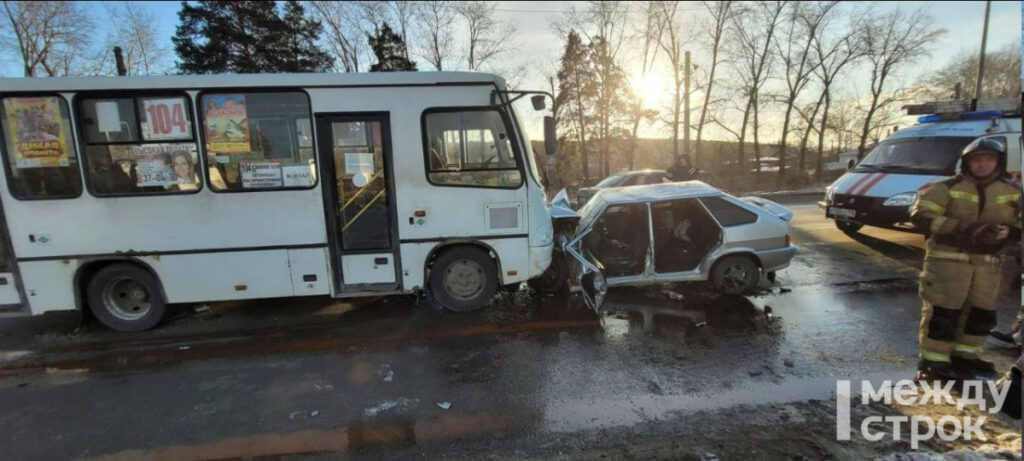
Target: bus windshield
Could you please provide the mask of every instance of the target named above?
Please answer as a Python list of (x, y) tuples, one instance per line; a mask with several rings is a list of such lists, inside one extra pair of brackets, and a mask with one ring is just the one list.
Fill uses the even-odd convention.
[(947, 175), (955, 175), (955, 167), (961, 151), (964, 147), (974, 139), (970, 137), (924, 137), (920, 138), (908, 138), (883, 141), (869, 153), (865, 157), (856, 167), (853, 171), (858, 172), (867, 172), (882, 171), (892, 173)]

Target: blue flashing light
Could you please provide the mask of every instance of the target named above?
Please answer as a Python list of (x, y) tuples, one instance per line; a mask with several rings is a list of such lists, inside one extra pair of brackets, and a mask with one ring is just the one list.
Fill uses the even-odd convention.
[(932, 114), (919, 117), (917, 120), (918, 123), (929, 123), (938, 122), (942, 120), (941, 116), (936, 114)]
[(989, 110), (991, 111), (986, 111), (966, 112), (961, 114), (960, 117), (963, 120), (986, 120), (990, 119), (994, 117), (1002, 117), (1002, 111), (996, 110)]

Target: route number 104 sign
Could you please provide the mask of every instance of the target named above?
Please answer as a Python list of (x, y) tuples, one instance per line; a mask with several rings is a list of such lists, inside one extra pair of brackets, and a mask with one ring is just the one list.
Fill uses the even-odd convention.
[(187, 140), (192, 138), (190, 121), (186, 111), (186, 107), (183, 98), (162, 98), (160, 99), (147, 99), (143, 100), (146, 122), (142, 123), (144, 140)]

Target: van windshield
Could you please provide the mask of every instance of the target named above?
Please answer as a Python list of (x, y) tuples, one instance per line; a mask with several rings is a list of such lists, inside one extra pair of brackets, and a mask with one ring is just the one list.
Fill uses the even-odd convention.
[(963, 148), (975, 138), (969, 137), (924, 137), (920, 138), (908, 138), (884, 141), (874, 148), (856, 167), (853, 171), (858, 172), (866, 172), (881, 171), (894, 173), (947, 175), (955, 175), (955, 166)]

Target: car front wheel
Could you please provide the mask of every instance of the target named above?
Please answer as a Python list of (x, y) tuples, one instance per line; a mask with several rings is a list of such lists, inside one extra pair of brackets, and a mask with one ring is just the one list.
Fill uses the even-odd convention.
[(863, 226), (863, 224), (855, 222), (849, 221), (836, 221), (836, 225), (838, 229), (847, 234), (854, 234), (858, 232)]

